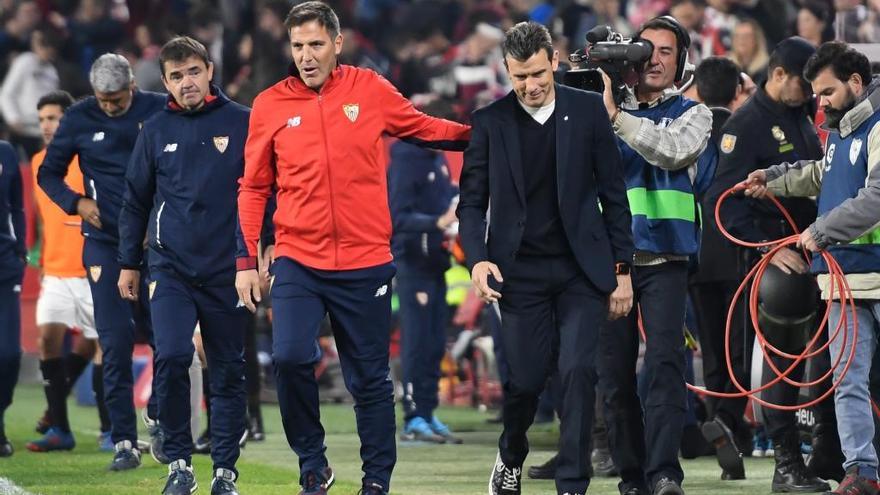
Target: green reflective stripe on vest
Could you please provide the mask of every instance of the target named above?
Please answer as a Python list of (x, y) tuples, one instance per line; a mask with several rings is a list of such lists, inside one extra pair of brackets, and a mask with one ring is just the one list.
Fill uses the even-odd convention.
[(694, 222), (696, 218), (695, 201), (693, 194), (674, 190), (650, 190), (640, 187), (627, 190), (627, 195), (632, 215), (642, 215), (651, 220), (682, 220)]
[(880, 244), (880, 228), (870, 231), (851, 242), (850, 244)]

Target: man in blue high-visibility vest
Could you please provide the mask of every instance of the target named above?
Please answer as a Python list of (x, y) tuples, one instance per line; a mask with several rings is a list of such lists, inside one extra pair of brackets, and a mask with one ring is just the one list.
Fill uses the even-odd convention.
[[(833, 494), (857, 495), (878, 493), (878, 458), (873, 442), (875, 430), (868, 383), (880, 325), (880, 231), (876, 228), (880, 219), (880, 142), (880, 79), (872, 79), (870, 64), (866, 56), (840, 42), (830, 42), (821, 46), (807, 62), (804, 73), (825, 112), (829, 132), (824, 158), (783, 163), (749, 174), (747, 194), (760, 198), (770, 193), (782, 196), (818, 196), (818, 218), (801, 234), (799, 245), (815, 253), (826, 249), (842, 267), (855, 302), (855, 318), (848, 317), (845, 328), (846, 337), (840, 336), (831, 343), (830, 354), (836, 356), (846, 340), (841, 361), (834, 371), (834, 382), (841, 380), (834, 399), (846, 475)], [(831, 292), (827, 266), (821, 256), (814, 255), (811, 270), (818, 275), (823, 299), (835, 298)], [(829, 323), (829, 336), (836, 330), (845, 310), (838, 301), (833, 301)], [(852, 344), (857, 347), (845, 376), (841, 377), (848, 363)], [(858, 341), (853, 343), (854, 326), (858, 324)]]

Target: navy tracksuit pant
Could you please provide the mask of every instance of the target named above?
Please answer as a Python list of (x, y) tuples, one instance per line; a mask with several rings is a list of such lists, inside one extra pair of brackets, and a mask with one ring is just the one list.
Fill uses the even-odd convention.
[(4, 414), (6, 410), (12, 403), (14, 389), (17, 383), (22, 352), (20, 342), (21, 327), (20, 298), (21, 286), (20, 277), (13, 280), (0, 281), (0, 441), (5, 433)]
[(190, 464), (193, 444), (190, 426), (190, 389), (189, 370), (194, 354), (193, 336), (195, 325), (199, 323), (208, 366), (211, 392), (211, 432), (214, 469), (223, 468), (235, 471), (235, 465), (240, 453), (239, 443), (246, 425), (246, 399), (244, 369), (244, 335), (250, 314), (246, 308), (239, 305), (239, 298), (234, 285), (214, 286), (196, 286), (169, 272), (153, 270), (150, 289), (150, 301), (156, 348), (155, 369), (158, 386), (160, 424), (166, 437), (164, 446), (166, 455), (173, 460), (184, 459)]
[(288, 442), (299, 458), (302, 484), (306, 473), (320, 470), (328, 464), (325, 454), (324, 429), (320, 421), (318, 385), (313, 370), (321, 358), (321, 351), (317, 341), (319, 328), (325, 316), (329, 314), (346, 386), (354, 398), (357, 426), (360, 439), (365, 483), (378, 483), (388, 492), (392, 470), (396, 462), (395, 424), (393, 392), (389, 366), (391, 281), (396, 271), (392, 263), (357, 270), (334, 271), (310, 269), (287, 257), (277, 258), (271, 268), (274, 279), (272, 291), (273, 313), (273, 348), (279, 405)]
[[(83, 251), (83, 263), (86, 269), (94, 304), (95, 322), (101, 348), (103, 352), (103, 374), (105, 399), (111, 423), (111, 438), (114, 443), (127, 440), (136, 445), (137, 437), (136, 416), (133, 399), (133, 386), (132, 355), (135, 342), (135, 304), (121, 298), (117, 285), (120, 269), (117, 259), (117, 247), (111, 244), (86, 238)], [(157, 412), (157, 398), (153, 393), (148, 406), (148, 415), (155, 419)], [(142, 272), (140, 289), (142, 304), (146, 293), (147, 276)], [(149, 328), (145, 328), (151, 344), (153, 339)], [(153, 390), (159, 385), (154, 380)]]
[(685, 262), (668, 262), (654, 266), (637, 266), (633, 268), (632, 279), (635, 304), (640, 306), (647, 338), (644, 366), (645, 394), (641, 403), (637, 391), (636, 364), (639, 348), (636, 305), (628, 316), (603, 325), (599, 340), (598, 367), (600, 386), (604, 395), (612, 458), (621, 475), (621, 493), (636, 486), (644, 490), (664, 476), (681, 483), (684, 476), (678, 458), (686, 412), (685, 362), (683, 333), (687, 290), (687, 266)]
[(399, 260), (396, 280), (398, 296), (400, 304), (401, 328), (401, 347), (404, 389), (403, 410), (407, 421), (415, 417), (421, 417), (430, 423), (434, 412), (438, 404), (438, 387), (441, 361), (445, 353), (447, 313), (445, 271), (429, 271), (408, 266), (405, 262)]

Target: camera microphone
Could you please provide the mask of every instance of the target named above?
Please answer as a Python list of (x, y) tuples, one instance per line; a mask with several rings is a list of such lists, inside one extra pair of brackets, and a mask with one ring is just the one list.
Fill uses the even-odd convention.
[(588, 31), (586, 35), (586, 39), (588, 43), (593, 44), (604, 41), (608, 40), (612, 32), (610, 26), (604, 25), (599, 25)]

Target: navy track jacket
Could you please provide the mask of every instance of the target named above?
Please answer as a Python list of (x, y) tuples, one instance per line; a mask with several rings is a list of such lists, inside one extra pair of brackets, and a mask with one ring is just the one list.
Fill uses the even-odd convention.
[(147, 121), (137, 141), (125, 179), (125, 196), (119, 220), (119, 263), (124, 268), (139, 268), (143, 260), (142, 243), (146, 234), (148, 240), (150, 269), (174, 273), (193, 284), (214, 286), (234, 284), (237, 238), (237, 203), (238, 181), (244, 170), (244, 147), (247, 137), (250, 109), (229, 100), (217, 87), (211, 87), (212, 94), (203, 107), (194, 111), (184, 111), (169, 98), (164, 111)]
[(102, 111), (94, 97), (89, 97), (71, 106), (65, 113), (38, 172), (38, 183), (48, 196), (68, 214), (77, 215), (77, 202), (83, 196), (70, 189), (64, 182), (70, 161), (77, 155), (84, 178), (85, 195), (97, 202), (102, 226), (99, 230), (86, 222), (82, 222), (83, 235), (88, 238), (116, 244), (119, 238), (117, 223), (122, 203), (126, 169), (139, 132), (145, 121), (164, 108), (166, 97), (161, 94), (136, 90), (129, 110), (121, 116), (111, 117)]
[(23, 189), (18, 154), (8, 142), (0, 141), (0, 283), (6, 283), (10, 281), (20, 283), (23, 272), (26, 253), (25, 240), (25, 222), (23, 204)]

